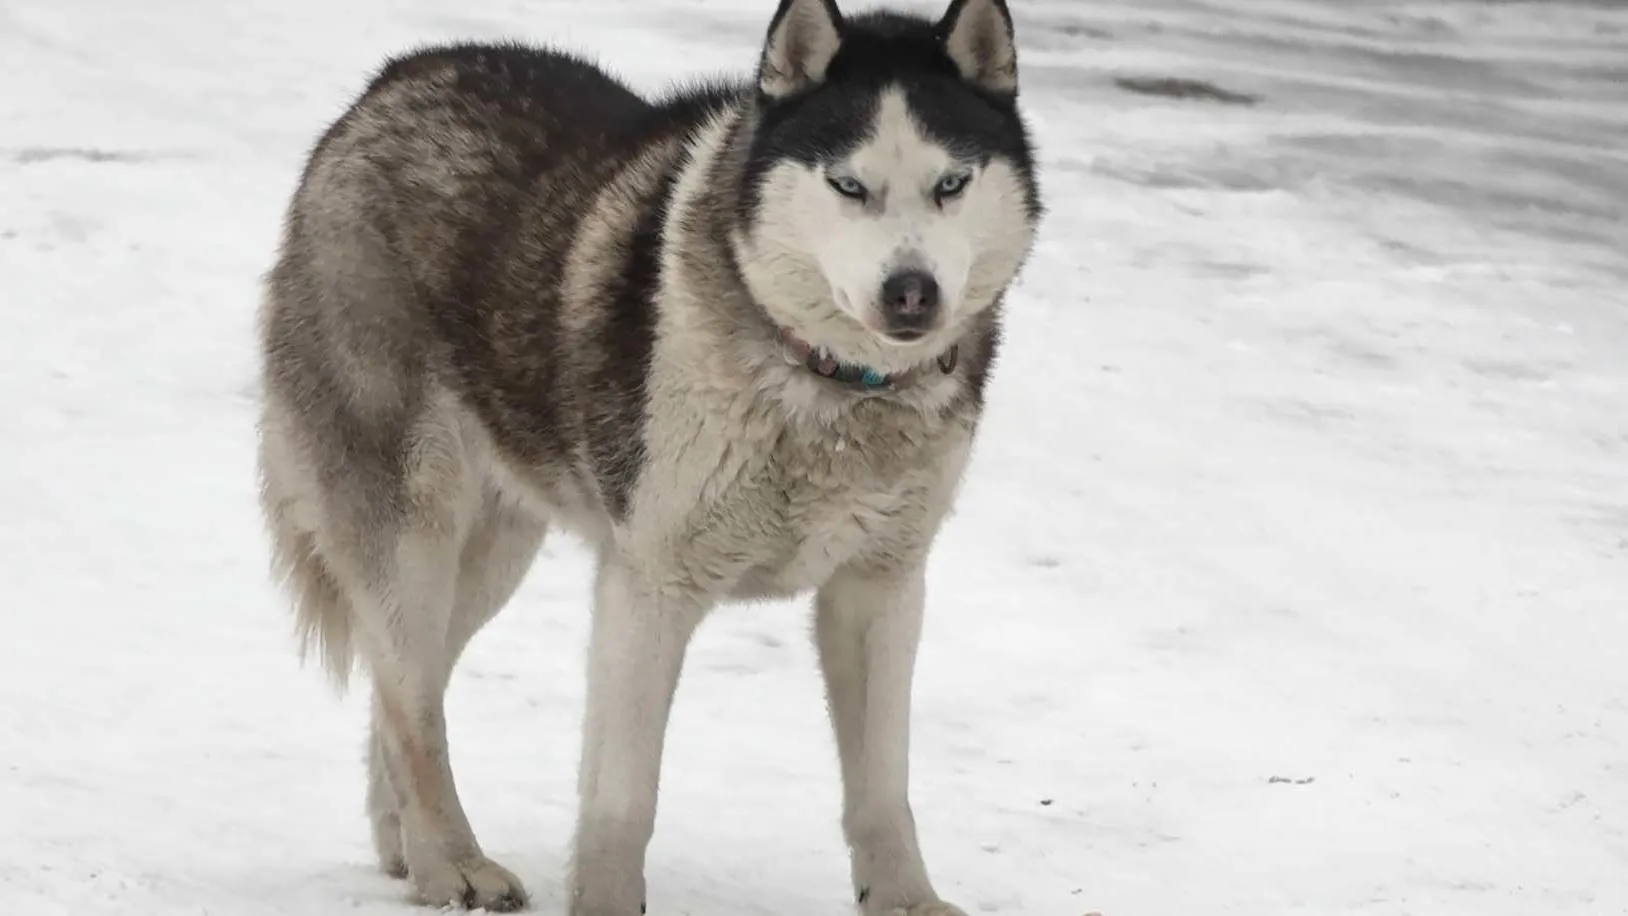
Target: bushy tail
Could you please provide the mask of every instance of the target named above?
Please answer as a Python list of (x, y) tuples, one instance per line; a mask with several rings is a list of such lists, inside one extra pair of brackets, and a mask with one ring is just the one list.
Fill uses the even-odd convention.
[(355, 659), (352, 631), (352, 617), (349, 604), (316, 548), (314, 537), (307, 532), (293, 531), (274, 523), (273, 574), (286, 583), (295, 605), (296, 623), (302, 661), (316, 654), (338, 690), (343, 691), (347, 686)]
[(272, 542), (271, 571), (274, 579), (286, 587), (295, 605), (297, 633), (302, 661), (308, 661), (313, 654), (319, 656), (337, 691), (345, 691), (355, 662), (351, 606), (321, 554), (311, 530), (296, 523), (293, 500), (279, 485), (279, 476), (276, 458), (282, 454), (280, 441), (263, 439), (260, 466), (260, 493), (263, 516)]

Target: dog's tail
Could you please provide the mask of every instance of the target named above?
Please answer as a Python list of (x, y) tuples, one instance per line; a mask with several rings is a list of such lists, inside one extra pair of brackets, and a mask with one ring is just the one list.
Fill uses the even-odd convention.
[(286, 583), (295, 604), (296, 626), (302, 661), (318, 656), (337, 689), (343, 691), (347, 686), (355, 659), (350, 605), (316, 547), (313, 536), (307, 532), (291, 530), (273, 523), (273, 574)]
[(302, 661), (318, 656), (338, 691), (344, 692), (355, 663), (352, 611), (350, 603), (323, 557), (310, 526), (301, 524), (299, 498), (282, 487), (291, 469), (280, 463), (285, 456), (279, 433), (271, 424), (263, 424), (259, 468), (261, 509), (271, 541), (271, 572), (274, 580), (285, 587), (293, 600)]

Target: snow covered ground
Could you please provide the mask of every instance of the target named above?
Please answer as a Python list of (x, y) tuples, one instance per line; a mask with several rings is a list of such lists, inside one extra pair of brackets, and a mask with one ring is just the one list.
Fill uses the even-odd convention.
[[(1017, 0), (1027, 99), (1042, 142), (1052, 217), (1011, 311), (1010, 339), (965, 497), (937, 555), (918, 693), (914, 798), (939, 889), (975, 914), (1612, 914), (1628, 912), (1628, 71), (1628, 9), (1608, 2)], [(637, 82), (750, 65), (770, 0), (124, 2), (7, 0), (0, 7), (0, 626), (0, 912), (32, 915), (408, 913), (403, 885), (374, 873), (361, 810), (361, 696), (333, 700), (319, 674), (296, 666), (283, 599), (269, 586), (252, 488), (253, 306), (304, 151), (384, 55), (427, 40), (475, 37), (558, 39), (593, 49)], [(836, 771), (801, 609), (788, 604), (720, 613), (696, 642), (675, 716), (650, 874), (652, 914), (824, 914), (847, 910)], [(588, 571), (582, 550), (561, 538), (506, 615), (477, 640), (452, 689), (453, 744), (465, 799), (487, 850), (525, 878), (542, 913), (559, 913), (572, 806)], [(1254, 105), (1127, 93), (1114, 78), (1207, 79)]]

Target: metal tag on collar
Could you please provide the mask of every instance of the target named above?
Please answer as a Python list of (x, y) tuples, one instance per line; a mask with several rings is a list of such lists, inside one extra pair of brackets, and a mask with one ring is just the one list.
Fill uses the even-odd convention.
[(816, 374), (828, 378), (832, 378), (837, 376), (841, 367), (840, 363), (831, 352), (822, 347), (812, 348), (806, 363), (807, 367)]

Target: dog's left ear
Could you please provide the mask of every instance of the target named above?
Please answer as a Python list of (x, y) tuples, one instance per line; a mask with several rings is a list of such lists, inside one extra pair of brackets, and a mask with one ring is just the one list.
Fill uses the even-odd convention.
[(944, 49), (965, 80), (981, 89), (1000, 96), (1011, 97), (1017, 94), (1017, 65), (1013, 22), (1004, 0), (953, 0), (937, 28)]
[(812, 87), (823, 81), (828, 67), (841, 45), (842, 18), (834, 0), (782, 0), (769, 26), (759, 70), (759, 85), (763, 94), (771, 98), (782, 98)]

